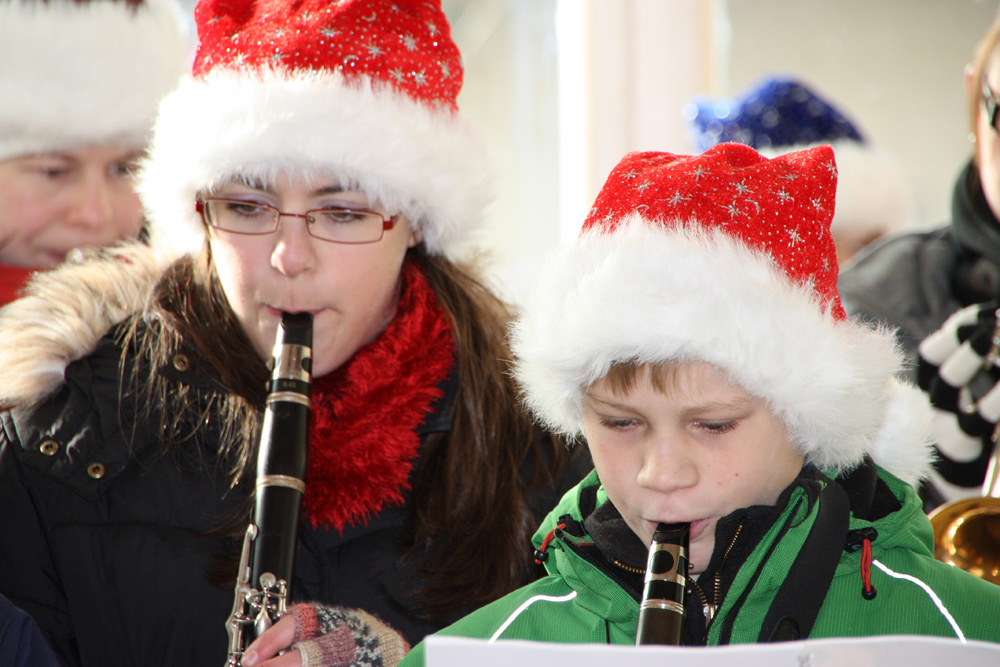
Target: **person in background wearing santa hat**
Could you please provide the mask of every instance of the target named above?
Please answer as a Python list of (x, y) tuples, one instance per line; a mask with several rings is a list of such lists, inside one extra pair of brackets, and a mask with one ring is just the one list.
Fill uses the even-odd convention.
[(839, 287), (848, 313), (896, 328), (907, 359), (903, 372), (929, 394), (936, 411), (933, 432), (937, 460), (929, 480), (920, 488), (928, 512), (949, 501), (982, 495), (991, 461), (996, 457), (997, 426), (1000, 422), (1000, 371), (993, 362), (1000, 348), (996, 334), (1000, 309), (1000, 116), (1000, 14), (976, 47), (972, 62), (965, 71), (974, 152), (954, 183), (951, 224), (930, 230), (916, 230), (877, 242), (859, 254), (841, 275)]
[(172, 0), (0, 0), (0, 306), (16, 298), (33, 271), (59, 265), (73, 250), (110, 245), (120, 239), (139, 235), (143, 224), (142, 206), (134, 189), (133, 170), (146, 145), (160, 99), (178, 83), (185, 63), (187, 44), (180, 7)]
[(684, 109), (698, 152), (722, 142), (731, 141), (747, 144), (768, 157), (824, 144), (834, 148), (838, 167), (838, 185), (836, 207), (831, 227), (840, 265), (844, 266), (862, 248), (884, 235), (901, 230), (911, 222), (911, 197), (908, 184), (897, 161), (866, 138), (857, 124), (803, 81), (789, 74), (776, 73), (766, 75), (732, 99), (699, 97), (691, 101)]
[(200, 39), (191, 74), (162, 102), (148, 158), (142, 162), (137, 185), (150, 221), (150, 244), (128, 244), (36, 277), (25, 297), (0, 310), (0, 405), (5, 406), (0, 431), (0, 591), (33, 615), (68, 665), (221, 665), (227, 657), (226, 620), (233, 605), (240, 546), (249, 521), (269, 363), (279, 320), (285, 312), (313, 315), (311, 434), (292, 595), (302, 635), (290, 657), (309, 656), (310, 664), (394, 664), (420, 638), (531, 579), (534, 565), (522, 555), (545, 512), (586, 473), (571, 464), (572, 451), (542, 433), (519, 404), (507, 362), (507, 307), (483, 286), (470, 254), (491, 185), (482, 144), (457, 111), (463, 68), (439, 2), (374, 0), (202, 1), (194, 11)]
[[(689, 567), (678, 574), (686, 591), (683, 645), (713, 645), (811, 638), (906, 634), (1000, 641), (1000, 587), (933, 559), (929, 525), (913, 486), (931, 463), (925, 432), (931, 409), (918, 389), (895, 378), (901, 360), (890, 331), (873, 329), (845, 317), (836, 288), (838, 268), (830, 226), (835, 201), (836, 169), (833, 150), (827, 145), (768, 159), (744, 144), (722, 143), (696, 157), (654, 152), (630, 153), (611, 171), (576, 242), (550, 257), (513, 330), (516, 376), (537, 419), (567, 436), (584, 438), (596, 469), (552, 511), (533, 539), (549, 575), (481, 609), (441, 632), (448, 635), (584, 643), (634, 644), (650, 541), (658, 524), (689, 524)], [(422, 664), (422, 643), (403, 660), (404, 667)]]

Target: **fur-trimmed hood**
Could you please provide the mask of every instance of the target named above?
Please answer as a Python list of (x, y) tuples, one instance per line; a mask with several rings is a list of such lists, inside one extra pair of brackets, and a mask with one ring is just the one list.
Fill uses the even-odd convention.
[(0, 405), (5, 407), (38, 400), (55, 390), (63, 380), (64, 371), (70, 363), (88, 354), (113, 326), (142, 309), (153, 285), (175, 257), (137, 242), (127, 242), (81, 262), (70, 262), (50, 271), (36, 273), (26, 289), (25, 296), (0, 309)]

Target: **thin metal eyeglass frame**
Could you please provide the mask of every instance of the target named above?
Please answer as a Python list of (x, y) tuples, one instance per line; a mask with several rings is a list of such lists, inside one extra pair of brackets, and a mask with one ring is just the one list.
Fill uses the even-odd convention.
[[(398, 215), (387, 217), (379, 212), (361, 208), (333, 207), (308, 210), (301, 214), (286, 212), (268, 204), (249, 202), (243, 200), (215, 197), (198, 197), (195, 203), (195, 209), (201, 216), (204, 223), (209, 227), (230, 233), (248, 236), (262, 236), (275, 233), (279, 227), (281, 216), (301, 218), (306, 221), (306, 231), (312, 237), (325, 242), (348, 245), (358, 245), (375, 243), (383, 239), (385, 232), (394, 228)], [(379, 238), (368, 241), (343, 241), (325, 238), (315, 235), (312, 230), (308, 220), (309, 214), (323, 211), (339, 211), (370, 214), (378, 216), (382, 219), (383, 224)], [(205, 203), (210, 201), (229, 202), (236, 204), (250, 205), (271, 210), (276, 213), (274, 227), (270, 231), (256, 232), (237, 231), (216, 226), (210, 222)]]
[(1000, 127), (998, 127), (998, 112), (1000, 112), (1000, 104), (994, 92), (990, 86), (984, 74), (982, 81), (982, 92), (983, 104), (990, 124), (993, 128), (995, 132), (1000, 133)]

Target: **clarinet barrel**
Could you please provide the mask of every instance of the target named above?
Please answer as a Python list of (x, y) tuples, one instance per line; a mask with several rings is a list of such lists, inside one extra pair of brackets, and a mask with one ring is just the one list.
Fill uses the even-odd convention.
[(684, 603), (687, 580), (689, 523), (670, 524), (660, 523), (654, 533), (649, 552), (643, 593), (640, 606), (635, 645), (678, 645), (682, 644), (685, 615)]

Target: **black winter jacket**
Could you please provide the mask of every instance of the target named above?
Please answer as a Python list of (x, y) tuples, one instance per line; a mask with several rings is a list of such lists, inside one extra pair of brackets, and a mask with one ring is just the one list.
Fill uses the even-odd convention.
[[(33, 615), (66, 665), (114, 665), (223, 664), (226, 650), (225, 619), (232, 606), (234, 592), (210, 585), (203, 576), (230, 548), (226, 541), (208, 536), (241, 502), (236, 493), (227, 493), (226, 475), (217, 470), (199, 471), (198, 444), (218, 437), (211, 425), (190, 442), (182, 462), (162, 455), (149, 421), (130, 419), (137, 413), (133, 395), (118, 401), (120, 352), (110, 336), (102, 339), (92, 354), (66, 368), (66, 382), (42, 404), (4, 412), (0, 429), (0, 590), (14, 602)], [(195, 387), (203, 380), (197, 364), (184, 364), (196, 354), (176, 354), (172, 371)], [(135, 424), (135, 432), (123, 432), (122, 424)]]

